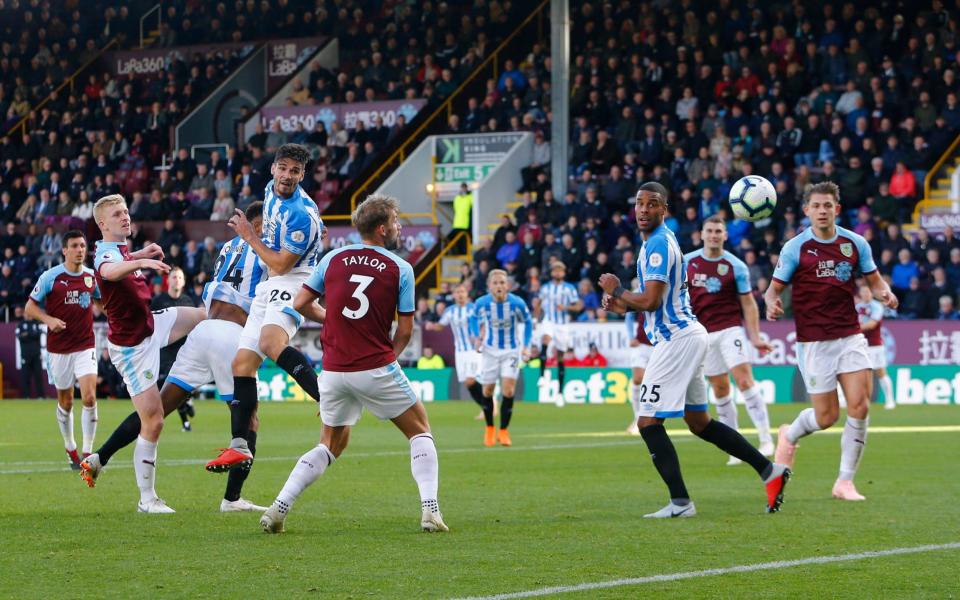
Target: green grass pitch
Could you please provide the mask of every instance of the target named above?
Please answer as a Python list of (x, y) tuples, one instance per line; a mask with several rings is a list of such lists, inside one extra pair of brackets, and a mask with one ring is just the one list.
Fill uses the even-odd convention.
[[(51, 402), (2, 401), (0, 405), (0, 594), (5, 598), (448, 598), (491, 595), (777, 561), (960, 542), (960, 406), (901, 407), (894, 411), (872, 410), (870, 438), (857, 483), (865, 503), (845, 503), (829, 498), (839, 459), (839, 431), (803, 439), (782, 513), (764, 515), (764, 495), (758, 478), (748, 466), (726, 467), (720, 450), (686, 434), (674, 436), (689, 489), (700, 513), (695, 519), (650, 522), (640, 516), (665, 504), (667, 496), (641, 440), (623, 434), (629, 411), (626, 406), (546, 406), (522, 404), (515, 411), (512, 448), (485, 449), (472, 402), (436, 403), (428, 407), (440, 455), (440, 502), (451, 533), (431, 535), (419, 532), (419, 498), (409, 470), (408, 444), (392, 425), (366, 416), (355, 430), (346, 454), (294, 505), (283, 535), (262, 534), (256, 513), (218, 514), (225, 476), (206, 473), (202, 466), (228, 438), (228, 412), (220, 402), (199, 402), (194, 433), (181, 433), (175, 415), (169, 419), (159, 447), (157, 491), (178, 512), (174, 515), (139, 515), (129, 448), (117, 455), (95, 489), (88, 489), (66, 465)], [(956, 597), (960, 592), (960, 548), (630, 585), (561, 594), (566, 598), (624, 598), (649, 594), (676, 598), (813, 597), (872, 598)], [(258, 460), (243, 495), (260, 504), (270, 504), (299, 455), (316, 443), (319, 426), (312, 403), (262, 404)], [(129, 401), (101, 402), (98, 442), (132, 409)], [(773, 424), (791, 420), (801, 406), (771, 406)], [(741, 423), (750, 422), (741, 406)]]

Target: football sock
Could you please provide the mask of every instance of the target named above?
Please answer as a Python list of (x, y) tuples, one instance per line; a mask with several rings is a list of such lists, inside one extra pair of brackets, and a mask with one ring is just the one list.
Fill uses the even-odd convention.
[(137, 440), (141, 427), (141, 421), (139, 415), (135, 412), (132, 413), (126, 417), (97, 451), (101, 464), (105, 466), (116, 452)]
[(73, 419), (72, 410), (66, 411), (57, 403), (56, 410), (56, 415), (60, 431), (64, 441), (65, 449), (69, 451), (75, 451), (77, 448), (74, 437), (73, 426)]
[(430, 433), (423, 433), (410, 438), (411, 466), (411, 471), (419, 489), (422, 507), (433, 512), (439, 512), (437, 498), (439, 477), (438, 456), (434, 441)]
[(886, 404), (896, 404), (894, 395), (891, 377), (887, 374), (879, 378), (880, 387), (883, 393)]
[(183, 425), (189, 424), (189, 408), (186, 402), (185, 402), (177, 407), (177, 412), (180, 418)]
[(232, 440), (231, 447), (240, 447), (233, 444), (239, 439), (244, 442), (243, 447), (245, 447), (245, 439), (249, 431), (249, 425), (251, 417), (256, 408), (258, 398), (256, 377), (234, 376), (234, 398), (230, 403)]
[(482, 390), (482, 385), (478, 382), (474, 381), (474, 383), (467, 388), (472, 398), (479, 406), (483, 407), (484, 405)]
[[(512, 415), (514, 401), (514, 397), (503, 395), (500, 410), (500, 429), (508, 429)], [(492, 418), (491, 423), (492, 425)]]
[(334, 456), (324, 444), (320, 444), (303, 455), (302, 455), (295, 466), (277, 497), (275, 503), (283, 514), (287, 512), (294, 502), (302, 493), (308, 487), (316, 481), (335, 460)]
[(633, 384), (631, 390), (631, 395), (630, 399), (634, 417), (635, 419), (639, 417), (640, 412), (640, 408), (641, 384)]
[(716, 399), (716, 409), (718, 418), (720, 422), (735, 430), (738, 430), (738, 415), (733, 393), (731, 391), (727, 396)]
[(563, 394), (565, 378), (565, 365), (562, 358), (562, 354), (558, 350), (558, 374), (559, 392), (561, 395)]
[(747, 411), (758, 432), (758, 436), (761, 443), (772, 442), (772, 437), (770, 431), (769, 419), (767, 407), (762, 397), (759, 386), (755, 385), (754, 386), (742, 392)]
[(157, 450), (157, 443), (151, 442), (138, 435), (133, 455), (135, 474), (140, 492), (141, 501), (146, 501), (157, 497), (155, 490), (155, 485)]
[(548, 344), (541, 344), (540, 355), (539, 354), (540, 362), (540, 374), (541, 378), (544, 375), (548, 356), (547, 354), (548, 350)]
[(649, 451), (655, 467), (668, 488), (672, 500), (679, 505), (684, 505), (689, 502), (689, 495), (683, 481), (678, 457), (674, 447), (662, 424), (649, 425), (640, 429), (640, 433)]
[(483, 402), (481, 405), (483, 411), (486, 424), (488, 427), (492, 427), (494, 424), (494, 407), (493, 400), (492, 396), (488, 397), (484, 395), (482, 398)]
[(770, 460), (765, 457), (738, 432), (717, 420), (712, 419), (703, 430), (695, 434), (700, 438), (713, 444), (728, 454), (737, 458), (749, 464), (764, 478), (764, 473), (771, 464)]
[[(224, 499), (232, 502), (238, 500), (240, 497), (243, 485), (250, 472), (251, 468), (233, 468), (228, 471), (228, 475)], [(256, 450), (257, 432), (250, 431), (247, 438), (248, 448), (253, 456), (256, 454)]]
[(839, 479), (846, 480), (852, 480), (857, 472), (865, 446), (869, 417), (858, 419), (848, 415), (841, 436), (841, 455), (839, 475)]
[(319, 391), (317, 374), (305, 356), (295, 348), (291, 346), (287, 346), (280, 354), (276, 361), (277, 365), (289, 374), (314, 401), (319, 402)]
[(82, 444), (82, 451), (89, 454), (92, 450), (97, 427), (98, 413), (96, 403), (93, 407), (84, 406), (82, 410), (81, 419), (83, 441)]
[(796, 444), (799, 439), (817, 431), (821, 429), (816, 420), (815, 412), (813, 408), (805, 408), (800, 413), (790, 426), (786, 436), (789, 442)]

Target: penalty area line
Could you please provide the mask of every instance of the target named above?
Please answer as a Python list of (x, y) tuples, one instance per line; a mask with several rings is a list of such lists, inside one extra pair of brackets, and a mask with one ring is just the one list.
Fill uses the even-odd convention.
[(485, 596), (474, 596), (457, 600), (506, 600), (544, 596), (552, 594), (570, 593), (639, 585), (650, 583), (668, 582), (721, 575), (783, 569), (802, 566), (856, 561), (874, 558), (960, 549), (960, 542), (896, 548), (829, 556), (821, 556), (790, 560), (775, 561), (658, 575), (635, 578), (629, 578), (573, 585), (548, 587), (525, 591)]

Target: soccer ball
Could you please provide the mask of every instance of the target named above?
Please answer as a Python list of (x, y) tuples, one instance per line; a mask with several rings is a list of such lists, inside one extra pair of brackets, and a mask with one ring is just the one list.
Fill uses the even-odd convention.
[(748, 175), (740, 179), (732, 186), (729, 196), (729, 202), (735, 217), (741, 219), (749, 221), (757, 221), (769, 217), (774, 211), (777, 200), (777, 193), (770, 181), (763, 177), (755, 175)]

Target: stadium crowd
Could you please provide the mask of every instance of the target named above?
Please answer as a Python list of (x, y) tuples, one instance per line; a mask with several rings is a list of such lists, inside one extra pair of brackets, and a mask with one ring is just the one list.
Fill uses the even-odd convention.
[[(934, 238), (921, 231), (905, 237), (900, 224), (910, 221), (928, 170), (960, 132), (958, 16), (934, 0), (930, 8), (890, 15), (880, 3), (795, 3), (791, 6), (752, 4), (749, 9), (725, 0), (714, 9), (690, 3), (573, 2), (570, 155), (565, 157), (571, 182), (566, 198), (552, 198), (550, 178), (550, 62), (545, 49), (535, 44), (525, 60), (505, 62), (498, 81), (488, 81), (486, 95), (469, 99), (469, 111), (450, 120), (450, 131), (533, 131), (536, 138), (530, 164), (523, 172), (522, 204), (475, 252), (472, 263), (463, 266), (463, 279), (477, 296), (485, 291), (485, 275), (490, 268), (505, 267), (515, 280), (515, 292), (532, 299), (552, 260), (563, 260), (570, 281), (578, 283), (588, 307), (581, 319), (604, 318), (593, 289), (600, 273), (611, 270), (626, 282), (634, 279), (638, 237), (629, 203), (641, 181), (656, 180), (672, 192), (668, 222), (687, 252), (699, 248), (701, 222), (718, 211), (728, 217), (729, 249), (748, 264), (755, 287), (765, 289), (783, 243), (803, 229), (802, 197), (809, 185), (828, 179), (840, 184), (843, 208), (842, 224), (867, 237), (881, 270), (901, 298), (900, 318), (957, 318), (953, 305), (960, 287), (960, 241), (951, 228)], [(732, 219), (726, 199), (733, 182), (751, 172), (769, 178), (778, 190), (779, 202), (774, 218), (755, 224)], [(424, 303), (424, 319), (436, 318)]]
[[(213, 51), (172, 59), (159, 77), (113, 76), (106, 70), (92, 70), (71, 94), (54, 95), (38, 112), (30, 109), (119, 31), (116, 18), (128, 19), (127, 8), (103, 3), (103, 19), (76, 24), (75, 12), (53, 13), (30, 4), (17, 4), (11, 11), (1, 11), (0, 29), (11, 32), (21, 18), (28, 24), (0, 48), (0, 72), (11, 70), (0, 82), (0, 113), (9, 116), (3, 131), (29, 116), (24, 136), (19, 131), (0, 137), (0, 226), (8, 233), (0, 249), (10, 272), (0, 273), (0, 319), (23, 303), (36, 275), (59, 261), (59, 234), (70, 227), (91, 231), (92, 204), (106, 193), (126, 193), (135, 221), (166, 221), (161, 242), (172, 264), (183, 262), (190, 294), (208, 278), (219, 241), (184, 240), (178, 219), (223, 220), (262, 196), (274, 150), (287, 141), (310, 145), (316, 157), (302, 185), (318, 202), (354, 178), (406, 125), (401, 118), (397, 125), (347, 128), (335, 122), (329, 132), (321, 122), (314, 131), (258, 130), (241, 144), (196, 160), (182, 148), (163, 169), (155, 169), (169, 149), (169, 128), (201, 101), (242, 59), (241, 51)], [(341, 66), (331, 70), (314, 64), (288, 100), (288, 104), (318, 104), (419, 97), (435, 103), (450, 93), (505, 33), (504, 25), (516, 16), (511, 2), (432, 4), (349, 2), (327, 3), (295, 0), (284, 2), (238, 2), (227, 18), (224, 5), (179, 1), (166, 4), (159, 46), (335, 34), (340, 42)], [(78, 34), (87, 52), (71, 51), (67, 64), (56, 58), (76, 43), (53, 45)], [(66, 34), (54, 23), (71, 23)]]

